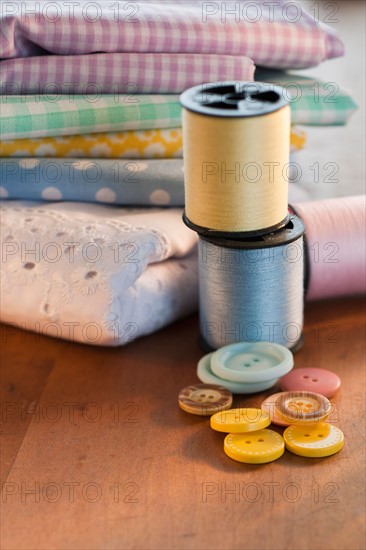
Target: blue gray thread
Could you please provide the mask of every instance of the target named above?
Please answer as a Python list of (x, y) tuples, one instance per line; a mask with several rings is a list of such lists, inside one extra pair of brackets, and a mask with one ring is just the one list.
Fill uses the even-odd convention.
[(199, 247), (200, 295), (200, 324), (201, 334), (206, 345), (215, 349), (227, 344), (239, 341), (271, 341), (292, 348), (301, 337), (303, 327), (304, 275), (303, 236), (297, 240), (281, 246), (253, 249), (226, 248), (200, 239)]

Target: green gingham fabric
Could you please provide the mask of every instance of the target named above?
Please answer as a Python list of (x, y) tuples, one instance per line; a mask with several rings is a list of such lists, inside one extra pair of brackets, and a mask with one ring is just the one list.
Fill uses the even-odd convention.
[(283, 87), (285, 95), (290, 101), (292, 123), (314, 126), (344, 125), (353, 112), (357, 109), (357, 105), (352, 98), (349, 91), (341, 87), (335, 82), (327, 82), (302, 75), (264, 69), (257, 69), (255, 75), (255, 80), (273, 83)]
[(97, 96), (59, 96), (45, 95), (13, 96), (3, 96), (1, 102), (1, 138), (4, 140), (71, 135), (129, 130), (161, 129), (177, 127), (181, 125), (181, 109), (178, 95), (111, 95)]
[[(178, 95), (112, 95), (68, 96), (37, 95), (21, 96), (3, 96), (1, 102), (1, 140), (49, 137), (130, 130), (160, 129), (181, 127), (181, 109)], [(315, 125), (343, 125), (357, 108), (349, 92), (334, 83), (329, 83), (295, 74), (265, 70), (257, 70), (255, 76), (256, 81), (270, 82), (284, 87), (284, 93), (290, 101), (292, 124)]]

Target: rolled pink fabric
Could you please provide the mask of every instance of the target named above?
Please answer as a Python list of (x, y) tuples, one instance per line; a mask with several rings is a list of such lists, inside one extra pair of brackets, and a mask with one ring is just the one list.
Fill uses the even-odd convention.
[(366, 237), (365, 233), (366, 221), (366, 195), (323, 200), (315, 202), (306, 202), (294, 205), (294, 210), (305, 223), (306, 230), (307, 248), (309, 259), (309, 285), (306, 299), (312, 300), (347, 295), (361, 294), (366, 292)]

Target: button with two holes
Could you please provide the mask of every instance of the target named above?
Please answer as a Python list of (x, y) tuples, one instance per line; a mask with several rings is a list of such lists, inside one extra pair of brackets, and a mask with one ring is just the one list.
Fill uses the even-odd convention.
[(246, 384), (224, 380), (213, 373), (211, 369), (211, 360), (213, 352), (202, 357), (199, 361), (197, 367), (197, 377), (203, 382), (209, 384), (216, 384), (224, 386), (234, 394), (249, 394), (264, 391), (271, 387), (276, 383), (277, 379), (271, 380), (267, 380), (262, 382)]
[(270, 417), (268, 412), (260, 409), (252, 408), (239, 408), (235, 409), (231, 409), (217, 413), (211, 416), (210, 423), (212, 429), (226, 433), (245, 433), (260, 430), (270, 425)]
[(229, 457), (237, 461), (246, 463), (259, 464), (273, 461), (281, 457), (284, 454), (285, 444), (282, 436), (270, 429), (263, 429), (258, 431), (245, 434), (239, 434), (231, 433), (227, 435), (224, 441), (224, 451)]
[(333, 396), (337, 391), (341, 385), (341, 381), (337, 374), (326, 369), (314, 368), (296, 368), (280, 379), (279, 383), (282, 390), (285, 391), (310, 391), (318, 393), (328, 398)]
[(320, 423), (307, 426), (301, 425), (292, 425), (285, 429), (283, 436), (285, 441), (286, 449), (291, 452), (301, 456), (313, 458), (318, 458), (330, 456), (340, 451), (344, 444), (344, 437), (342, 431), (336, 426), (326, 423)]
[(275, 381), (289, 372), (293, 368), (294, 360), (291, 351), (282, 345), (264, 342), (241, 342), (222, 347), (213, 353), (211, 359), (211, 369), (214, 374), (224, 380), (247, 384), (254, 383), (258, 383), (271, 380)]

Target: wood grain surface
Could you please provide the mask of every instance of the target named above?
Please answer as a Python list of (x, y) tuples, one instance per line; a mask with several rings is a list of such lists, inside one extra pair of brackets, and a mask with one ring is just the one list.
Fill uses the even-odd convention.
[[(339, 454), (325, 459), (308, 459), (286, 452), (278, 461), (265, 465), (245, 465), (231, 460), (223, 452), (224, 435), (210, 430), (208, 419), (187, 414), (178, 407), (177, 398), (180, 388), (196, 382), (196, 364), (202, 353), (198, 343), (198, 320), (191, 317), (156, 334), (119, 349), (96, 348), (49, 338), (2, 326), (2, 482), (2, 548), (7, 549), (186, 549), (364, 549), (364, 469), (365, 349), (364, 302), (359, 298), (312, 303), (306, 310), (305, 346), (295, 357), (296, 367), (313, 366), (332, 369), (342, 378), (341, 390), (331, 400), (335, 406), (330, 420), (345, 432), (345, 446)], [(234, 406), (259, 405), (264, 398), (278, 389), (274, 388), (260, 394), (235, 397)]]
[[(334, 405), (331, 421), (345, 433), (345, 446), (339, 454), (323, 459), (307, 459), (286, 452), (278, 461), (264, 465), (239, 464), (226, 456), (223, 450), (224, 435), (210, 429), (208, 419), (187, 414), (178, 407), (177, 397), (180, 389), (198, 381), (195, 374), (197, 361), (203, 353), (198, 344), (198, 321), (195, 315), (151, 336), (119, 349), (91, 347), (25, 332), (3, 325), (1, 329), (1, 549), (6, 550), (218, 549), (277, 550), (364, 550), (365, 544), (365, 311), (363, 298), (356, 297), (306, 305), (305, 346), (295, 355), (295, 366), (330, 368), (342, 378), (341, 390), (331, 400)], [(364, 193), (365, 108), (364, 104), (365, 2), (348, 0), (344, 2), (301, 2), (306, 8), (319, 6), (321, 18), (338, 8), (336, 28), (346, 42), (346, 58), (329, 61), (304, 73), (351, 88), (360, 107), (347, 126), (340, 128), (307, 128), (308, 143), (300, 161), (305, 170), (297, 187), (311, 199)], [(309, 169), (315, 163), (338, 162), (339, 168), (338, 183), (329, 183), (324, 176), (315, 182)], [(278, 388), (260, 394), (235, 398), (234, 406), (258, 405)]]

